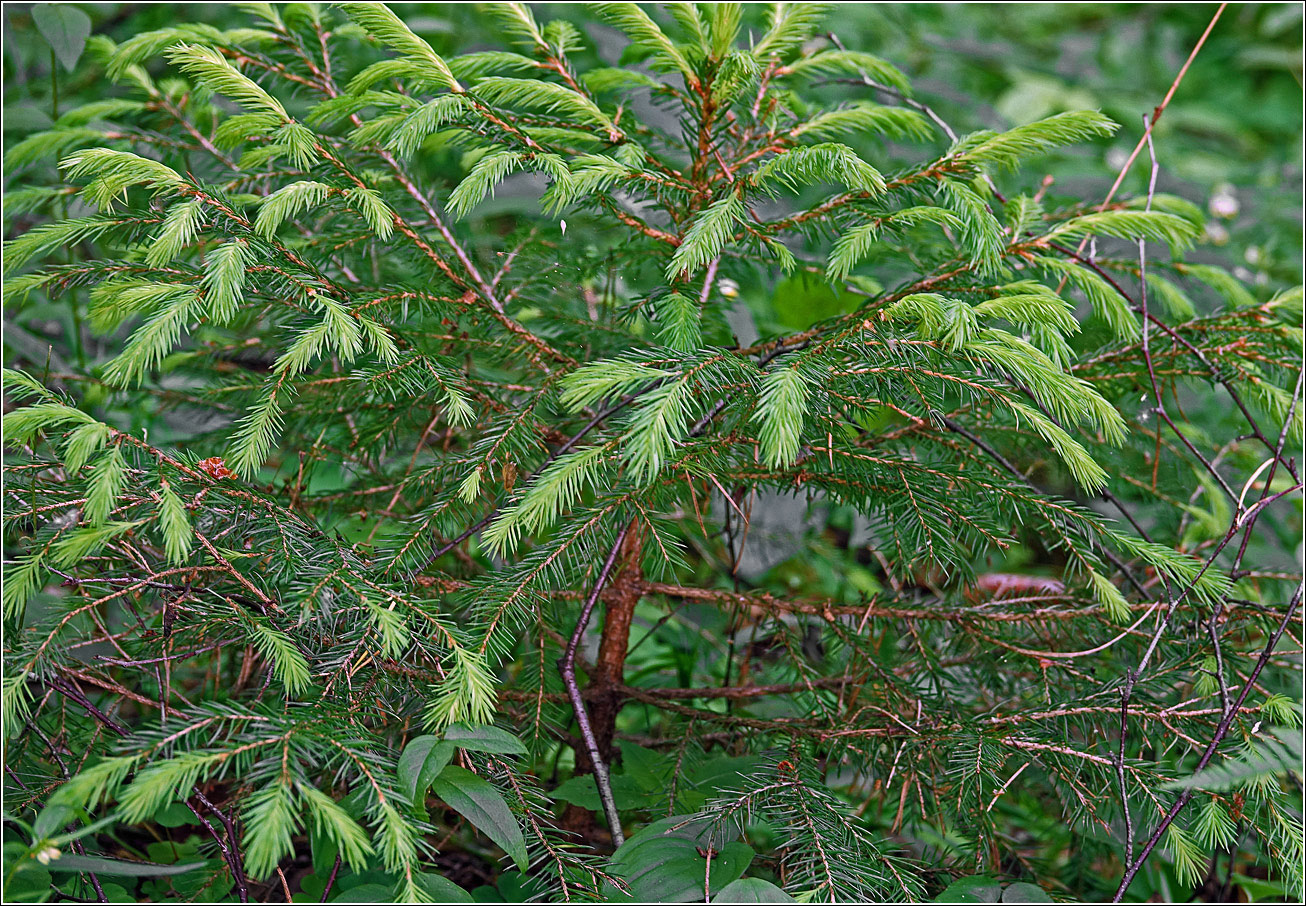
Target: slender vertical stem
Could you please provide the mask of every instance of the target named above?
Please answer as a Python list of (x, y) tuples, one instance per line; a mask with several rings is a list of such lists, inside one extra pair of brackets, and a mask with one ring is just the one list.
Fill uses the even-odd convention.
[(248, 894), (238, 862), (224, 839), (203, 816), (195, 806), (188, 800), (183, 800), (184, 804), (188, 808), (214, 840), (223, 858), (230, 868), (240, 901), (244, 903), (248, 902)]
[(1131, 674), (1122, 691), (1121, 697), (1119, 746), (1115, 762), (1116, 776), (1125, 825), (1125, 865), (1133, 861), (1134, 829), (1126, 781), (1125, 764), (1126, 745), (1128, 736), (1128, 709), (1133, 686)]
[(630, 527), (629, 523), (620, 530), (578, 618), (577, 624), (558, 666), (574, 709), (582, 738), (593, 765), (594, 774), (615, 846), (619, 849), (625, 842), (607, 768), (591, 725), (577, 681), (575, 663), (579, 647), (594, 608), (611, 574)]
[[(1143, 148), (1149, 143), (1152, 132), (1177, 90), (1188, 70), (1203, 46), (1226, 7), (1228, 3), (1221, 3), (1214, 13), (1206, 28), (1177, 74), (1161, 103), (1153, 111), (1150, 120), (1146, 122), (1144, 133), (1122, 167), (1116, 179), (1098, 210), (1103, 212), (1113, 199)], [(1086, 236), (1078, 248), (1081, 254), (1089, 241)]]
[(51, 47), (50, 54), (50, 77), (52, 100), (52, 119), (57, 121), (59, 117), (59, 94), (57, 72), (58, 61), (53, 47)]
[(338, 853), (337, 855), (320, 900), (323, 903), (327, 902), (342, 863), (341, 857)]

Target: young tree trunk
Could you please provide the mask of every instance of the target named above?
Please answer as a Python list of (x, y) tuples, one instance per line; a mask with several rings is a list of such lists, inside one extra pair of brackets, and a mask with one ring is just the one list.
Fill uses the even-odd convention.
[[(621, 691), (633, 612), (643, 592), (643, 575), (641, 566), (642, 538), (637, 523), (628, 532), (620, 554), (620, 569), (603, 591), (602, 598), (605, 606), (599, 650), (584, 693), (587, 710), (602, 758), (610, 769), (615, 751), (614, 740), (616, 720), (622, 704)], [(595, 829), (593, 812), (570, 804), (562, 817), (562, 826), (592, 840)], [(576, 776), (593, 773), (593, 763), (584, 745), (575, 748)]]
[(632, 525), (622, 549), (620, 571), (609, 585), (604, 594), (605, 612), (600, 646), (590, 684), (594, 691), (589, 705), (591, 720), (603, 759), (610, 764), (614, 753), (613, 741), (616, 719), (622, 703), (620, 688), (624, 683), (624, 667), (629, 644), (630, 628), (634, 610), (642, 594), (643, 576), (641, 567), (642, 539), (637, 525)]

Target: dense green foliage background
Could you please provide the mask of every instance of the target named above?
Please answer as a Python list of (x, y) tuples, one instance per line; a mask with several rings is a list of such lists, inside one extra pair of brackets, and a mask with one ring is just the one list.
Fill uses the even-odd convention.
[[(398, 786), (428, 787), (442, 805), (419, 820), (408, 815), (433, 850), (419, 889), (429, 895), (483, 900), (559, 897), (558, 876), (583, 888), (586, 871), (648, 872), (633, 844), (656, 845), (669, 817), (717, 808), (748, 783), (777, 778), (811, 784), (811, 801), (844, 818), (828, 818), (810, 838), (794, 830), (807, 818), (802, 799), (743, 822), (746, 842), (680, 839), (680, 850), (655, 862), (649, 877), (746, 872), (758, 885), (736, 895), (764, 895), (821, 874), (809, 849), (829, 833), (851, 875), (805, 892), (819, 900), (849, 890), (887, 898), (1010, 901), (1050, 896), (1087, 901), (1111, 897), (1121, 875), (1121, 817), (1111, 809), (1120, 676), (1147, 646), (1136, 636), (1098, 660), (1063, 662), (1024, 655), (1100, 645), (1120, 631), (1120, 620), (1031, 621), (1074, 557), (1037, 526), (942, 569), (895, 557), (862, 510), (772, 492), (754, 502), (704, 482), (676, 513), (680, 530), (706, 523), (702, 533), (656, 578), (647, 567), (624, 668), (625, 706), (614, 715), (613, 787), (629, 832), (640, 837), (601, 860), (611, 850), (593, 777), (554, 666), (593, 575), (539, 606), (549, 630), (522, 629), (521, 649), (509, 649), (495, 682), (501, 685), (497, 728), (431, 722), (422, 698), (435, 674), (401, 674), (439, 661), (420, 643), (357, 694), (355, 709), (377, 708), (375, 739), (391, 747)], [(1016, 171), (991, 170), (995, 188), (1008, 198), (1034, 195), (1046, 210), (1068, 216), (1100, 202), (1215, 8), (1193, 5), (851, 5), (838, 7), (821, 26), (845, 46), (889, 60), (911, 79), (914, 95), (961, 136), (984, 128), (1000, 132), (1067, 111), (1098, 109), (1123, 127), (1035, 158)], [(26, 899), (96, 897), (87, 872), (100, 870), (100, 893), (126, 899), (235, 897), (220, 824), (165, 794), (187, 785), (167, 776), (156, 796), (139, 795), (130, 822), (43, 801), (93, 753), (116, 750), (115, 724), (153, 746), (170, 742), (153, 700), (173, 684), (189, 708), (270, 707), (334, 673), (353, 677), (360, 649), (328, 650), (309, 677), (286, 674), (284, 636), (259, 629), (268, 612), (236, 612), (258, 657), (225, 652), (174, 677), (147, 669), (143, 686), (101, 662), (74, 675), (51, 667), (31, 704), (38, 719), (6, 713), (5, 892)], [(1154, 131), (1158, 192), (1207, 214), (1203, 235), (1181, 261), (1227, 270), (1239, 283), (1176, 280), (1152, 284), (1174, 324), (1286, 299), (1302, 280), (1301, 6), (1292, 3), (1228, 7)], [(568, 211), (565, 233), (540, 209), (541, 178), (502, 183), (454, 227), (468, 251), (487, 267), (521, 249), (522, 301), (510, 313), (583, 361), (606, 361), (650, 341), (663, 314), (640, 314), (642, 283), (660, 279), (598, 209)], [(229, 389), (245, 404), (243, 376), (267, 373), (272, 363), (226, 339), (220, 370), (196, 384), (147, 383), (140, 392), (119, 392), (102, 379), (130, 333), (89, 324), (90, 290), (6, 296), (4, 358), (97, 419), (159, 448), (195, 473), (200, 459), (224, 454), (234, 416), (219, 395)], [(243, 472), (258, 498), (290, 495), (287, 512), (311, 514), (295, 544), (370, 555), (402, 537), (427, 511), (396, 506), (402, 488), (416, 499), (448, 493), (435, 451), (424, 450), (434, 389), (392, 390), (400, 414), (357, 443), (385, 451), (351, 467), (327, 435), (328, 408), (290, 416), (290, 445)], [(1291, 900), (1301, 878), (1285, 871), (1301, 855), (1300, 775), (1285, 777), (1278, 760), (1254, 778), (1259, 792), (1206, 793), (1135, 879), (1129, 898)], [(892, 244), (861, 273), (860, 283), (833, 289), (817, 270), (785, 274), (756, 254), (725, 265), (717, 303), (725, 316), (703, 320), (704, 342), (721, 348), (801, 333), (844, 318), (869, 299), (944, 261), (937, 237)], [(366, 823), (369, 853), (388, 854), (385, 822), (347, 788), (331, 788), (348, 770), (315, 747), (351, 731), (353, 715), (324, 716), (321, 740), (303, 744), (306, 764), (321, 759), (325, 789), (351, 814), (333, 826), (331, 804), (303, 804), (316, 817), (285, 825), (295, 855), (280, 862), (281, 874), (251, 871), (250, 898), (379, 900), (407, 890), (387, 856), (365, 856), (351, 833)], [(77, 108), (129, 94), (106, 79), (104, 53), (81, 52), (80, 18), (52, 22), (20, 5), (6, 5), (3, 87), (6, 152)], [(1129, 761), (1149, 783), (1185, 776), (1216, 725), (1217, 695), (1201, 611), (1186, 616), (1174, 650), (1165, 649), (1149, 685)], [(1157, 488), (1157, 463), (1138, 436), (1117, 453), (1096, 436), (1084, 441), (1163, 546), (1205, 557), (1231, 520), (1230, 503), (1169, 436)], [(1242, 563), (1255, 575), (1228, 594), (1240, 601), (1227, 652), (1240, 679), (1255, 659), (1301, 578), (1301, 503), (1292, 493), (1258, 524)], [(1199, 448), (1228, 468), (1237, 492), (1266, 456), (1233, 441), (1248, 430), (1243, 414), (1191, 362), (1176, 361), (1174, 407)], [(1262, 675), (1237, 726), (1247, 746), (1264, 722), (1272, 757), (1300, 750), (1299, 615)], [(76, 4), (93, 31), (118, 43), (186, 21), (223, 30), (250, 26), (250, 16), (233, 5)], [(474, 5), (395, 4), (391, 8), (444, 59), (505, 45), (504, 23)], [(829, 672), (883, 669), (866, 675), (868, 710), (892, 731), (906, 719), (926, 730), (836, 752), (831, 726), (807, 733), (803, 720), (845, 702)], [(22, 194), (65, 181), (55, 166), (63, 151), (5, 166), (6, 239), (82, 209), (73, 200)], [(26, 681), (31, 632), (54, 621), (89, 585), (52, 578), (13, 614), (6, 596), (6, 689)], [(610, 19), (573, 4), (532, 4), (537, 20), (567, 19), (577, 27), (577, 68), (639, 67), (648, 56), (631, 50)], [(38, 444), (11, 448), (5, 510), (6, 584), (14, 561), (30, 551), (40, 508), (23, 469), (52, 468)], [(1026, 455), (1042, 441), (999, 426), (990, 437), (1056, 500), (1117, 517), (1055, 456)], [(510, 547), (473, 540), (411, 576), (429, 600), (516, 564)], [(1142, 378), (1100, 319), (1086, 322), (1072, 353), (1082, 362), (1120, 356), (1120, 368), (1084, 372), (1133, 420)], [(436, 138), (411, 157), (411, 175), (444, 201), (475, 166), (480, 151)], [(1299, 314), (1256, 322), (1265, 343), (1250, 353), (1290, 398), (1300, 368)], [(523, 406), (530, 388), (544, 386), (524, 358), (478, 363), (472, 399)], [(849, 139), (885, 175), (946, 153), (943, 136)], [(133, 658), (165, 650), (177, 610), (151, 604), (139, 623), (145, 636), (126, 643)], [(209, 790), (246, 831), (258, 822), (241, 777), (219, 775)], [(814, 110), (867, 98), (865, 85), (838, 72), (808, 88)], [(874, 652), (819, 624), (883, 603), (905, 617), (875, 616), (866, 635)], [(440, 285), (400, 252), (398, 234), (372, 252), (375, 273), (407, 267), (403, 286)], [(659, 697), (655, 691), (770, 684), (790, 691), (766, 698)], [(322, 562), (294, 569), (246, 570), (298, 595)], [(102, 253), (91, 241), (53, 248), (40, 266), (74, 265)], [(383, 54), (352, 36), (349, 54), (337, 60), (344, 81)], [(1138, 552), (1141, 574), (1153, 592), (1171, 579), (1161, 554)], [(981, 721), (1042, 721), (1014, 747)], [(585, 421), (549, 402), (555, 448)], [(1149, 194), (1146, 151), (1120, 190), (1123, 198)], [(275, 93), (297, 117), (319, 100), (293, 84)], [(461, 317), (414, 303), (414, 316), (435, 333)], [(442, 420), (443, 456), (481, 450)], [(743, 10), (742, 45), (767, 31), (764, 9)], [(578, 837), (528, 836), (532, 819), (547, 817)], [(894, 411), (861, 423), (868, 434), (902, 427)], [(254, 550), (279, 542), (272, 527), (248, 529)], [(200, 644), (222, 634), (222, 617), (205, 612)], [(98, 858), (150, 860), (139, 876)], [(161, 52), (148, 64), (157, 79), (178, 74)], [(793, 599), (810, 610), (764, 613), (766, 602)], [(1161, 810), (1134, 815), (1140, 842)], [(522, 479), (544, 458), (523, 445)], [(433, 524), (452, 541), (460, 529), (447, 514)], [(247, 856), (276, 865), (276, 841)], [(51, 861), (41, 842), (81, 849)], [(1242, 804), (1260, 794), (1266, 810), (1243, 817)], [(472, 423), (493, 439), (502, 415)], [(497, 484), (507, 497), (518, 478), (515, 465)], [(815, 185), (800, 185), (802, 204), (817, 204)], [(595, 546), (588, 569), (597, 570), (609, 540)], [(1236, 358), (1237, 327), (1219, 327)], [(1128, 244), (1112, 247), (1128, 277)], [(1094, 596), (1071, 589), (1086, 614)], [(133, 614), (105, 608), (105, 619), (128, 620)], [(91, 640), (102, 627), (71, 624)], [(166, 363), (191, 380), (182, 357)], [(212, 745), (241, 746), (235, 732)], [(144, 476), (155, 460), (131, 460)]]

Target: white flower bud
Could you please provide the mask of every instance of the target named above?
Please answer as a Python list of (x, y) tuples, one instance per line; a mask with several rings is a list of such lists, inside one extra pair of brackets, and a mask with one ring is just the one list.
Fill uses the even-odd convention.
[(1238, 215), (1240, 208), (1239, 202), (1233, 187), (1227, 184), (1219, 185), (1210, 198), (1208, 204), (1208, 209), (1213, 216), (1225, 219), (1232, 219)]
[(43, 865), (48, 865), (52, 860), (56, 860), (60, 858), (62, 854), (61, 850), (57, 847), (53, 846), (46, 846), (36, 853), (36, 858), (39, 863)]

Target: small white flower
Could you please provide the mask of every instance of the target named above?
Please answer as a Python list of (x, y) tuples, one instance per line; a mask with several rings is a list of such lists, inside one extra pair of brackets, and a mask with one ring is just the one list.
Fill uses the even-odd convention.
[(1205, 229), (1205, 234), (1207, 241), (1214, 245), (1224, 245), (1229, 241), (1230, 235), (1228, 230), (1221, 224), (1217, 222), (1207, 222)]
[(565, 236), (565, 233), (567, 228), (567, 224), (565, 219), (560, 219), (560, 224), (561, 234)]
[(1238, 215), (1240, 208), (1240, 204), (1233, 187), (1227, 184), (1219, 185), (1210, 198), (1208, 204), (1208, 209), (1213, 216), (1225, 219), (1232, 219)]
[(53, 846), (47, 846), (42, 849), (36, 854), (36, 858), (39, 863), (43, 865), (48, 865), (52, 860), (56, 860), (60, 858), (62, 854), (60, 848)]
[(718, 281), (717, 286), (720, 293), (724, 298), (733, 299), (739, 295), (739, 287), (736, 282), (728, 278), (724, 278)]

